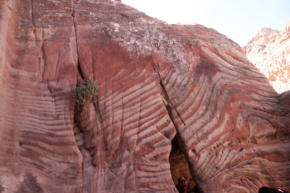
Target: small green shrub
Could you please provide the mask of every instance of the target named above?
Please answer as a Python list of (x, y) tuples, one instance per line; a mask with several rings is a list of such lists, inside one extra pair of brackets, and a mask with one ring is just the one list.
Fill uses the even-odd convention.
[(74, 96), (75, 100), (78, 105), (84, 106), (95, 99), (98, 93), (97, 90), (97, 83), (94, 81), (89, 80), (85, 79), (81, 85), (77, 86), (75, 90), (75, 94)]

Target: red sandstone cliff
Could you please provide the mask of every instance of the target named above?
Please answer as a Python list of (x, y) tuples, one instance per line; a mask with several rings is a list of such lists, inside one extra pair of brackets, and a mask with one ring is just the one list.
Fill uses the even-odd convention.
[[(170, 171), (169, 157), (172, 139), (176, 137), (181, 149), (185, 153), (195, 182), (203, 193), (257, 193), (262, 186), (290, 190), (290, 147), (289, 136), (290, 114), (290, 93), (278, 95), (269, 84), (266, 78), (247, 60), (242, 48), (214, 30), (199, 25), (191, 26), (169, 25), (145, 15), (118, 2), (87, 0), (1, 0), (0, 4), (0, 193), (150, 193), (154, 192), (163, 193), (177, 192)], [(91, 102), (85, 111), (76, 111), (73, 95), (75, 88), (83, 79), (98, 80), (99, 94), (96, 102)]]
[(268, 78), (272, 86), (280, 93), (285, 91), (290, 90), (290, 19), (285, 27), (282, 31), (274, 30), (270, 28), (264, 28), (247, 44), (246, 48), (246, 52), (247, 56), (252, 63), (256, 65), (259, 70)]

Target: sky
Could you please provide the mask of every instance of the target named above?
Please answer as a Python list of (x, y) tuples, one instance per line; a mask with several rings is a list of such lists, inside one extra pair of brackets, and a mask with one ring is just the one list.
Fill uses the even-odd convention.
[(182, 24), (201, 24), (207, 27), (213, 28), (225, 35), (242, 46), (245, 46), (258, 32), (262, 27), (269, 27), (275, 29), (282, 30), (290, 18), (290, 0), (122, 0), (122, 2), (133, 7), (143, 12), (152, 17), (157, 18), (171, 24), (175, 23)]

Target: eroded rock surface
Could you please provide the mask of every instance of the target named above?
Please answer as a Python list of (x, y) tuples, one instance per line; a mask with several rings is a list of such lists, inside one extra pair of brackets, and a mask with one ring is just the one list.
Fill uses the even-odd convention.
[(269, 28), (265, 28), (260, 31), (247, 45), (245, 49), (247, 56), (252, 63), (268, 78), (272, 86), (280, 93), (290, 90), (290, 19), (284, 28), (284, 29), (280, 31)]
[[(278, 96), (266, 79), (246, 58), (242, 49), (236, 44), (217, 32), (199, 25), (192, 26), (168, 25), (115, 1), (75, 0), (1, 0), (0, 5), (0, 162), (0, 193), (82, 193), (177, 192), (170, 173), (169, 157), (172, 139), (177, 135), (190, 164), (191, 172), (203, 193), (232, 193), (257, 192), (262, 187), (279, 188), (290, 191), (290, 152), (289, 133), (290, 117), (289, 92)], [(99, 93), (97, 101), (88, 105), (85, 111), (76, 111), (73, 96), (74, 89), (83, 79), (98, 80)]]

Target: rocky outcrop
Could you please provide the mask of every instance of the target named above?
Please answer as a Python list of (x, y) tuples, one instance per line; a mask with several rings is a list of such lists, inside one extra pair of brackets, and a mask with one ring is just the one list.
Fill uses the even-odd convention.
[[(258, 192), (261, 187), (279, 188), (290, 191), (290, 152), (289, 131), (290, 119), (289, 92), (279, 95), (272, 89), (267, 80), (246, 58), (242, 48), (217, 32), (199, 25), (191, 26), (169, 25), (147, 16), (118, 2), (89, 0), (0, 0), (0, 165), (0, 193), (80, 193), (177, 192), (170, 171), (169, 158), (172, 140), (176, 138), (189, 164), (191, 174), (200, 192), (211, 193)], [(73, 97), (75, 88), (85, 79), (98, 81), (98, 96), (96, 102), (92, 102), (83, 109), (78, 111)]]
[(268, 78), (271, 84), (277, 92), (281, 93), (285, 91), (290, 90), (290, 19), (285, 27), (282, 31), (274, 30), (270, 28), (265, 28), (260, 31), (247, 45), (245, 49), (247, 56), (252, 63)]

